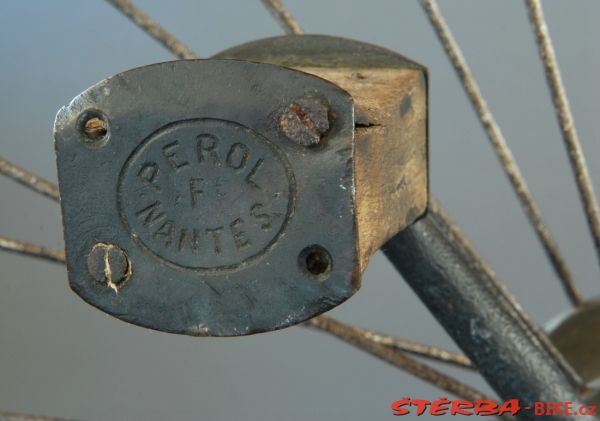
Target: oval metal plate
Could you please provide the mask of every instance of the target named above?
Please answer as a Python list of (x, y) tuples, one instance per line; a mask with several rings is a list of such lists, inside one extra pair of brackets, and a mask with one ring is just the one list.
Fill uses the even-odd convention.
[[(72, 289), (89, 303), (122, 320), (157, 330), (200, 336), (234, 336), (273, 330), (296, 324), (334, 307), (351, 296), (358, 287), (353, 168), (353, 106), (351, 97), (337, 86), (308, 74), (272, 65), (230, 60), (191, 60), (155, 64), (127, 71), (96, 84), (59, 111), (54, 127), (69, 276)], [(331, 128), (317, 147), (304, 147), (290, 141), (278, 126), (279, 114), (295, 100), (308, 97), (317, 98), (329, 108)], [(91, 250), (99, 244), (123, 265), (123, 254), (127, 257), (126, 280), (119, 284), (100, 283), (103, 261), (89, 263)], [(332, 264), (326, 276), (311, 276), (298, 257), (315, 245), (327, 251)], [(82, 128), (86, 119), (97, 115), (108, 123), (107, 133), (101, 140), (89, 141)]]

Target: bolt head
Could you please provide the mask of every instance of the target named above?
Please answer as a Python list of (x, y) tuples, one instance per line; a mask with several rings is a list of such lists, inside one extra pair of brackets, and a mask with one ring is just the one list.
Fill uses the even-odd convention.
[(97, 243), (92, 248), (88, 256), (87, 261), (88, 270), (94, 281), (108, 286), (116, 291), (128, 280), (131, 275), (131, 264), (124, 250), (117, 246), (112, 244), (102, 243)]
[(84, 131), (87, 137), (92, 141), (100, 139), (106, 136), (108, 130), (107, 127), (107, 123), (99, 117), (94, 117), (87, 120), (84, 124)]
[(319, 144), (324, 134), (329, 130), (330, 126), (328, 111), (328, 107), (321, 101), (315, 98), (301, 98), (285, 108), (279, 119), (279, 126), (288, 138), (293, 142), (303, 146), (313, 146)]

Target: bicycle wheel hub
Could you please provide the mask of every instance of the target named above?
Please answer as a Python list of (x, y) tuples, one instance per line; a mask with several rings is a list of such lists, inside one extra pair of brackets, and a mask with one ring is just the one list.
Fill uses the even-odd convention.
[(597, 335), (600, 318), (600, 299), (597, 298), (586, 302), (581, 306), (558, 317), (550, 323), (549, 336), (554, 345), (564, 356), (567, 361), (590, 389), (590, 396), (585, 397), (595, 404), (600, 403), (600, 340)]
[(426, 85), (423, 68), (392, 52), (353, 41), (311, 36), (268, 39), (223, 52), (218, 58), (159, 63), (123, 72), (92, 86), (59, 111), (55, 125), (56, 148), (70, 285), (87, 302), (125, 321), (163, 331), (201, 336), (243, 335), (291, 326), (328, 310), (349, 298), (359, 288), (361, 275), (371, 255), (386, 240), (420, 216), (427, 206), (426, 137)]

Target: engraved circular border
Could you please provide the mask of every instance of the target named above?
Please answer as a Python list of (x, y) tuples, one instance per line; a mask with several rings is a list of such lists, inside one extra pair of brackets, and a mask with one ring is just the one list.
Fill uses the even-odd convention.
[[(183, 269), (201, 273), (216, 274), (241, 270), (255, 263), (268, 253), (279, 240), (285, 231), (290, 220), (294, 214), (296, 198), (296, 180), (288, 160), (278, 147), (265, 137), (251, 128), (229, 120), (213, 118), (180, 119), (164, 125), (150, 134), (139, 143), (125, 161), (119, 173), (117, 184), (117, 210), (122, 224), (137, 244), (154, 257), (169, 266), (178, 269)], [(200, 123), (207, 121), (216, 122), (239, 129), (247, 130), (260, 142), (264, 143), (282, 163), (287, 177), (289, 188), (289, 199), (285, 218), (279, 230), (268, 244), (255, 254), (235, 264), (208, 268), (186, 266), (175, 263), (158, 254), (142, 241), (137, 235), (133, 235), (133, 230), (123, 212), (122, 187), (122, 181), (130, 164), (141, 152), (145, 145), (162, 132), (181, 124)]]

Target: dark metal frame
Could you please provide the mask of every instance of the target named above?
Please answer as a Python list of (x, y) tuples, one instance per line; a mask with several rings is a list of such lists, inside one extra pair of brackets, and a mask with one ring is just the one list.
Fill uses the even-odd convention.
[[(505, 400), (518, 398), (525, 407), (533, 407), (534, 402), (576, 402), (580, 401), (581, 383), (577, 376), (540, 331), (530, 321), (458, 230), (435, 202), (427, 215), (388, 241), (383, 248), (385, 254), (438, 321), (461, 348), (496, 392)], [(524, 411), (522, 418), (534, 417), (529, 411)]]

